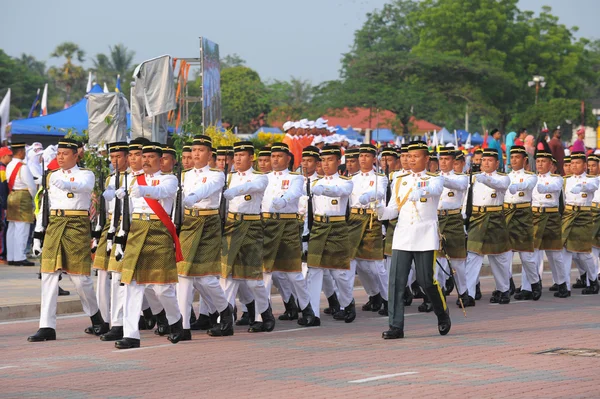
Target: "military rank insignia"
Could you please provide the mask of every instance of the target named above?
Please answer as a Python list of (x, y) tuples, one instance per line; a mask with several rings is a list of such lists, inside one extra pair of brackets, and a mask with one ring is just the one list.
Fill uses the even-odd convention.
[(285, 190), (288, 189), (290, 182), (290, 180), (282, 180), (282, 184), (281, 188)]

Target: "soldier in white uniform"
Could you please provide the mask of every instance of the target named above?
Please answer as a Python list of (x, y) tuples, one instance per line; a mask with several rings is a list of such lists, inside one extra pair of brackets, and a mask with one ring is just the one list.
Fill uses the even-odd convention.
[[(600, 259), (600, 190), (596, 190), (593, 197), (592, 204), (593, 226), (594, 224), (592, 235), (593, 239), (592, 244), (592, 253), (596, 265), (595, 272), (598, 275), (598, 263)], [(592, 154), (588, 156), (587, 164), (588, 168), (588, 175), (599, 177), (600, 172), (600, 156), (596, 154)]]
[[(537, 184), (537, 175), (524, 169), (528, 156), (524, 147), (519, 145), (513, 145), (510, 151), (511, 166), (512, 170), (509, 174), (511, 183), (505, 195), (504, 202), (504, 214), (509, 235), (510, 247), (513, 252), (518, 252), (522, 263), (522, 276), (526, 276), (528, 282), (531, 286), (531, 291), (523, 289), (515, 295), (515, 299), (520, 300), (532, 299), (537, 301), (541, 296), (542, 292), (538, 267), (538, 259), (534, 252), (533, 233), (533, 213), (531, 209), (532, 192)], [(509, 264), (512, 272), (512, 255)]]
[(6, 237), (7, 257), (8, 264), (12, 266), (32, 266), (35, 264), (27, 260), (25, 251), (27, 246), (31, 225), (34, 221), (34, 204), (33, 200), (37, 191), (35, 182), (30, 170), (24, 162), (25, 156), (25, 143), (13, 143), (11, 147), (13, 154), (13, 158), (6, 167), (6, 176), (8, 184), (9, 192), (7, 204), (6, 219), (9, 222)]
[[(63, 272), (68, 274), (75, 286), (82, 303), (84, 312), (91, 318), (94, 334), (99, 335), (108, 332), (109, 326), (103, 319), (99, 310), (90, 275), (91, 267), (91, 253), (90, 249), (91, 237), (89, 218), (89, 211), (95, 180), (93, 172), (77, 167), (77, 143), (72, 139), (63, 138), (58, 143), (57, 159), (60, 169), (47, 176), (47, 183), (49, 206), (49, 223), (44, 233), (43, 226), (43, 203), (40, 207), (35, 230), (33, 250), (36, 255), (42, 254), (41, 264), (42, 288), (39, 331), (27, 340), (31, 342), (36, 342), (56, 339), (56, 315), (59, 277)], [(42, 253), (42, 239), (44, 248)]]
[(591, 252), (593, 235), (593, 218), (591, 207), (594, 194), (599, 186), (598, 178), (586, 175), (586, 155), (582, 152), (573, 152), (571, 156), (570, 175), (565, 177), (564, 193), (565, 197), (565, 209), (562, 219), (563, 261), (567, 278), (567, 289), (570, 290), (570, 271), (572, 262), (577, 263), (579, 268), (585, 271), (590, 285), (582, 290), (582, 294), (598, 294), (600, 287), (598, 283), (595, 261)]
[(469, 221), (466, 268), (469, 296), (475, 297), (477, 284), (484, 257), (487, 254), (496, 284), (496, 289), (490, 299), (490, 303), (510, 304), (510, 259), (512, 255), (510, 248), (509, 238), (503, 211), (504, 195), (510, 184), (510, 178), (505, 174), (496, 171), (499, 165), (498, 157), (502, 155), (497, 150), (488, 148), (483, 151), (481, 167), (481, 173), (474, 174), (472, 204), (467, 204), (467, 207), (472, 207), (472, 213)]
[(378, 207), (378, 215), (383, 219), (393, 219), (398, 216), (398, 225), (403, 227), (394, 231), (392, 263), (390, 273), (389, 329), (381, 334), (383, 339), (396, 339), (404, 337), (404, 292), (406, 288), (411, 265), (414, 261), (418, 283), (423, 289), (431, 302), (438, 321), (438, 330), (441, 335), (446, 335), (450, 331), (451, 323), (447, 306), (441, 287), (435, 279), (436, 255), (440, 243), (438, 225), (438, 205), (443, 188), (443, 178), (425, 171), (430, 160), (427, 144), (421, 141), (413, 141), (408, 145), (408, 150), (411, 173), (398, 177), (395, 183), (391, 201), (387, 207)]

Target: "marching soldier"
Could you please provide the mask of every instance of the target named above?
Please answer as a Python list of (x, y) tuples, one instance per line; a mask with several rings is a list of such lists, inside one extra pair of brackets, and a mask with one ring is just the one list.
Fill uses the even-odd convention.
[[(536, 151), (536, 170), (538, 174), (538, 180), (532, 196), (533, 228), (534, 249), (538, 263), (543, 261), (543, 255), (545, 251), (551, 269), (554, 282), (558, 285), (558, 292), (554, 293), (554, 297), (565, 298), (570, 295), (567, 286), (565, 273), (566, 269), (563, 264), (561, 232), (561, 215), (559, 209), (559, 203), (564, 180), (560, 175), (551, 173), (552, 161), (552, 154), (548, 148), (547, 150)], [(529, 283), (524, 277), (522, 289), (527, 291)]]
[[(238, 287), (243, 284), (250, 290), (251, 296), (247, 299), (241, 292), (240, 301), (246, 305), (250, 326), (249, 332), (271, 331), (274, 327), (275, 321), (272, 314), (267, 313), (270, 309), (268, 294), (263, 279), (263, 230), (260, 213), (264, 191), (268, 183), (267, 177), (263, 174), (253, 170), (252, 165), (254, 154), (254, 148), (252, 142), (238, 142), (233, 145), (234, 155), (235, 171), (229, 174), (227, 188), (223, 195), (228, 201), (227, 219), (224, 228), (222, 242), (222, 285), (229, 303), (234, 306)], [(262, 323), (255, 321), (256, 313), (265, 315), (262, 319)]]
[(7, 203), (6, 220), (9, 222), (6, 236), (10, 238), (7, 242), (7, 256), (8, 264), (12, 266), (32, 266), (35, 264), (27, 260), (25, 253), (29, 236), (31, 223), (34, 223), (34, 204), (33, 199), (36, 194), (36, 185), (33, 177), (29, 169), (24, 163), (25, 155), (25, 143), (13, 143), (11, 147), (13, 154), (13, 158), (6, 167), (6, 174), (8, 181), (8, 187), (9, 193)]
[(568, 155), (564, 157), (563, 162), (563, 167), (565, 175), (565, 177), (571, 175), (572, 173), (570, 169), (571, 160), (571, 156), (569, 155)]
[(506, 223), (503, 212), (503, 206), (505, 193), (510, 184), (510, 178), (505, 174), (497, 172), (499, 164), (498, 157), (502, 155), (495, 149), (486, 148), (483, 152), (481, 162), (481, 173), (474, 174), (473, 189), (473, 203), (466, 206), (472, 208), (472, 213), (469, 223), (466, 267), (469, 296), (475, 297), (477, 282), (483, 262), (483, 259), (487, 254), (496, 285), (496, 289), (490, 299), (490, 303), (510, 304), (510, 261), (512, 254)]
[[(593, 228), (592, 254), (596, 264), (596, 274), (598, 274), (598, 265), (600, 253), (600, 190), (595, 190), (592, 202)], [(588, 174), (598, 178), (600, 158), (597, 154), (588, 155)]]
[[(123, 186), (123, 176), (127, 171), (128, 142), (115, 142), (108, 145), (109, 156), (114, 169), (119, 171), (119, 182), (116, 181), (116, 174), (111, 175), (107, 180), (105, 190), (102, 194), (106, 202), (107, 221), (98, 241), (93, 266), (98, 272), (97, 299), (99, 304), (106, 303), (109, 307), (110, 311), (101, 312), (106, 319), (110, 318), (111, 330), (105, 334), (101, 335), (100, 339), (104, 341), (113, 341), (123, 338), (123, 307), (124, 287), (120, 286), (121, 273), (115, 270), (108, 271), (114, 233), (114, 225), (119, 226), (120, 220), (113, 220), (116, 202), (116, 189)], [(116, 217), (121, 218), (120, 208)], [(108, 248), (109, 234), (111, 249)]]
[(222, 190), (225, 182), (224, 174), (221, 170), (210, 168), (208, 162), (212, 155), (212, 141), (209, 136), (201, 135), (195, 135), (192, 144), (192, 153), (194, 161), (194, 168), (185, 172), (182, 176), (184, 195), (184, 220), (180, 235), (181, 244), (185, 259), (179, 262), (177, 266), (179, 277), (178, 298), (181, 308), (186, 338), (191, 338), (189, 319), (193, 297), (192, 293), (194, 288), (199, 291), (204, 301), (213, 304), (221, 317), (220, 325), (215, 326), (207, 333), (212, 336), (226, 336), (233, 335), (233, 318), (232, 309), (219, 282), (219, 277), (221, 273), (221, 249), (222, 229), (219, 208)]
[[(537, 301), (541, 297), (542, 291), (538, 267), (538, 259), (534, 252), (533, 233), (533, 214), (531, 206), (532, 193), (537, 184), (537, 177), (535, 173), (526, 171), (525, 166), (528, 156), (524, 146), (513, 145), (510, 150), (510, 161), (512, 170), (508, 175), (511, 182), (504, 198), (504, 213), (509, 236), (510, 247), (512, 251), (518, 252), (522, 263), (522, 276), (526, 276), (526, 280), (531, 286), (531, 291), (526, 290), (522, 287), (520, 292), (515, 295), (515, 299), (520, 300), (532, 299)], [(512, 270), (512, 255), (509, 264), (509, 270)]]
[(182, 259), (182, 255), (178, 237), (170, 216), (178, 184), (175, 176), (161, 173), (162, 146), (158, 143), (148, 143), (142, 147), (144, 173), (137, 175), (130, 191), (130, 214), (123, 214), (122, 219), (131, 217), (131, 227), (127, 236), (125, 249), (120, 241), (116, 242), (115, 253), (119, 259), (123, 256), (121, 280), (125, 287), (123, 338), (115, 342), (115, 347), (120, 350), (140, 347), (139, 316), (142, 307), (145, 289), (154, 291), (166, 314), (170, 330), (168, 340), (175, 344), (184, 338), (181, 313), (178, 306), (175, 285), (177, 281), (177, 273), (176, 262)]
[[(91, 253), (90, 249), (91, 235), (89, 217), (89, 211), (95, 180), (94, 174), (90, 170), (80, 169), (77, 165), (77, 141), (65, 138), (58, 142), (57, 159), (60, 169), (48, 175), (47, 179), (49, 222), (44, 235), (42, 224), (44, 209), (43, 204), (38, 216), (34, 236), (33, 252), (37, 255), (42, 254), (41, 266), (42, 288), (39, 330), (27, 339), (30, 343), (56, 339), (56, 315), (59, 277), (62, 272), (67, 273), (74, 284), (81, 300), (84, 312), (91, 318), (94, 334), (100, 335), (109, 331), (109, 325), (104, 320), (99, 310), (90, 275), (91, 267)], [(42, 238), (45, 244), (42, 253)]]
[(359, 153), (359, 148), (351, 148), (346, 151), (344, 155), (345, 163), (345, 169), (343, 175), (346, 176), (351, 176), (358, 172), (360, 168), (358, 163)]
[[(456, 160), (457, 151), (450, 147), (440, 148), (439, 156), (440, 174), (443, 178), (444, 188), (441, 195), (438, 208), (438, 216), (440, 233), (445, 244), (442, 249), (451, 261), (450, 267), (456, 271), (455, 277), (457, 281), (456, 288), (458, 295), (462, 298), (463, 306), (475, 306), (475, 299), (469, 296), (467, 290), (466, 269), (466, 240), (464, 232), (464, 223), (462, 215), (462, 204), (468, 188), (468, 176), (461, 173), (456, 173), (453, 168)], [(446, 258), (439, 258), (440, 266), (437, 280), (443, 283), (451, 272)]]
[(348, 222), (348, 230), (351, 252), (351, 275), (354, 275), (356, 271), (369, 298), (368, 302), (362, 306), (362, 311), (369, 311), (378, 312), (383, 306), (387, 311), (387, 280), (380, 284), (379, 269), (384, 269), (383, 262), (383, 247), (382, 224), (378, 219), (375, 208), (377, 204), (384, 200), (388, 181), (386, 177), (374, 171), (373, 167), (377, 151), (376, 147), (371, 144), (361, 144), (359, 151), (359, 172), (352, 176), (353, 189), (350, 199), (350, 214)]
[(257, 159), (257, 168), (259, 172), (264, 173), (268, 173), (272, 171), (271, 162), (271, 151), (270, 147), (262, 147), (259, 151)]
[(193, 168), (194, 164), (193, 160), (191, 147), (191, 143), (185, 143), (183, 147), (182, 148), (182, 153), (181, 160), (183, 169), (185, 170)]
[(464, 153), (460, 150), (456, 151), (455, 159), (453, 167), (456, 174), (463, 173), (465, 172), (465, 157)]
[(172, 173), (177, 162), (177, 155), (175, 150), (172, 146), (168, 145), (163, 145), (162, 147), (163, 151), (163, 155), (161, 159), (161, 169), (162, 173), (167, 174)]
[(596, 262), (591, 252), (593, 235), (593, 218), (591, 207), (594, 194), (599, 185), (598, 178), (586, 175), (586, 155), (582, 152), (573, 152), (571, 156), (570, 171), (573, 175), (565, 176), (564, 188), (565, 198), (565, 210), (562, 216), (563, 261), (567, 278), (567, 290), (570, 290), (570, 269), (573, 261), (578, 264), (579, 268), (586, 272), (589, 286), (582, 290), (582, 294), (598, 294), (600, 287), (597, 278)]
[(218, 146), (217, 149), (216, 168), (224, 172), (226, 165), (229, 170), (226, 172), (233, 170), (234, 160), (234, 148), (231, 146)]
[[(298, 214), (300, 197), (304, 194), (304, 179), (300, 174), (287, 170), (291, 160), (291, 154), (286, 143), (274, 143), (271, 148), (271, 164), (274, 171), (267, 175), (268, 179), (268, 185), (262, 201), (262, 212), (264, 236), (263, 263), (264, 272), (268, 292), (270, 288), (269, 279), (270, 272), (274, 282), (281, 282), (280, 286), (287, 283), (294, 294), (302, 313), (302, 319), (298, 320), (298, 324), (310, 326), (315, 324), (315, 316), (311, 306), (307, 283), (302, 273), (302, 259), (301, 232), (302, 224), (299, 220)], [(286, 306), (286, 311), (290, 308), (291, 295), (284, 296), (282, 292), (282, 297)]]
[(393, 239), (393, 252), (390, 273), (389, 330), (382, 333), (382, 339), (396, 339), (404, 337), (404, 292), (406, 288), (411, 265), (414, 261), (418, 283), (425, 291), (433, 306), (434, 311), (438, 319), (438, 330), (441, 335), (446, 335), (450, 331), (451, 323), (448, 310), (442, 290), (435, 278), (436, 251), (439, 250), (439, 237), (437, 208), (443, 188), (443, 178), (425, 171), (430, 160), (427, 144), (421, 141), (413, 141), (408, 146), (411, 168), (411, 173), (398, 177), (395, 183), (391, 201), (387, 207), (378, 207), (378, 216), (383, 219), (393, 219), (398, 217), (398, 224), (403, 229), (396, 229)]
[(346, 214), (349, 198), (352, 192), (353, 186), (351, 178), (338, 175), (338, 168), (341, 163), (341, 151), (339, 146), (326, 145), (321, 152), (321, 162), (325, 176), (317, 180), (312, 189), (314, 208), (314, 222), (309, 243), (307, 262), (309, 268), (308, 275), (308, 283), (312, 308), (315, 312), (315, 320), (313, 325), (319, 325), (320, 294), (322, 287), (324, 269), (329, 269), (338, 289), (338, 298), (340, 306), (345, 308), (334, 314), (334, 318), (349, 323), (356, 318), (355, 304), (353, 296), (352, 277), (350, 273), (350, 252)]

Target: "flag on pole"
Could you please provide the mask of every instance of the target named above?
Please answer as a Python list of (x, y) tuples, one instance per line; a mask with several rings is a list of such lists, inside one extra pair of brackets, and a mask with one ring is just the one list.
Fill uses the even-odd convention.
[(438, 141), (437, 132), (438, 131), (434, 130), (432, 141), (432, 144), (433, 148), (437, 148), (438, 144), (439, 144)]
[(109, 90), (107, 85), (105, 81), (104, 83), (104, 85), (103, 92), (105, 93), (109, 93)]
[(471, 133), (469, 133), (465, 143), (465, 148), (468, 149), (472, 147), (471, 140), (472, 136)]
[(455, 145), (458, 150), (459, 144), (458, 146), (458, 141), (457, 132), (455, 128), (454, 133)]
[(31, 118), (35, 116), (36, 115), (34, 115), (38, 106), (40, 102), (39, 95), (40, 97), (40, 89), (38, 88), (34, 102), (32, 104), (30, 111), (28, 115), (28, 118)]
[(120, 93), (121, 91), (121, 85), (120, 74), (118, 74), (117, 77), (115, 92)]
[(0, 103), (0, 141), (6, 141), (6, 127), (9, 121), (10, 111), (11, 89), (9, 88), (6, 94), (3, 99)]
[(47, 114), (47, 101), (48, 89), (48, 85), (47, 82), (44, 86), (44, 89), (41, 102), (41, 111), (40, 116), (46, 116)]
[(92, 72), (90, 71), (88, 76), (88, 80), (86, 88), (86, 93), (89, 93), (91, 91), (92, 87)]

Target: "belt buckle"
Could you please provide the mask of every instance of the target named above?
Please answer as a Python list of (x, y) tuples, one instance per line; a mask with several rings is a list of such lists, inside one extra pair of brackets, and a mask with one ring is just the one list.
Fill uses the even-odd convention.
[(144, 213), (141, 214), (142, 218), (141, 219), (145, 221), (149, 221), (151, 220), (150, 218), (150, 214)]
[(56, 211), (56, 215), (59, 216), (65, 216), (65, 210), (63, 209), (59, 209), (57, 210)]
[(280, 213), (272, 213), (271, 216), (272, 214), (272, 219), (279, 220), (280, 220)]

